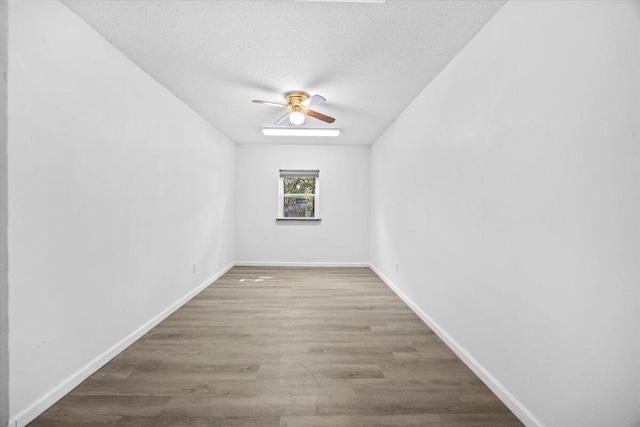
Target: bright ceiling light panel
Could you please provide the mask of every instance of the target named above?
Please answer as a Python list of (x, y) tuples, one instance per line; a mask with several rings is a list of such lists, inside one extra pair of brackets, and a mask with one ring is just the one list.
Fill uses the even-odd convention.
[(298, 128), (263, 128), (263, 134), (269, 136), (318, 136), (337, 137), (340, 133), (340, 129), (320, 129)]
[(384, 3), (387, 1), (385, 0), (294, 0), (297, 1), (304, 1), (323, 2), (327, 2), (346, 3)]

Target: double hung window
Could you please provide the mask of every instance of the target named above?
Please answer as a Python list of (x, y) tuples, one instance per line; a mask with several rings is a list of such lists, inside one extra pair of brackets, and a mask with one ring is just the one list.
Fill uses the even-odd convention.
[(280, 170), (278, 219), (319, 219), (319, 170)]

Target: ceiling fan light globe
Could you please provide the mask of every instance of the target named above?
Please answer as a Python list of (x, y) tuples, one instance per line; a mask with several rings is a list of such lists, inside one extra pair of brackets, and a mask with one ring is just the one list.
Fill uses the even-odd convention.
[(292, 112), (289, 117), (290, 122), (294, 125), (299, 125), (304, 124), (305, 120), (304, 114), (302, 112), (296, 111), (297, 112)]

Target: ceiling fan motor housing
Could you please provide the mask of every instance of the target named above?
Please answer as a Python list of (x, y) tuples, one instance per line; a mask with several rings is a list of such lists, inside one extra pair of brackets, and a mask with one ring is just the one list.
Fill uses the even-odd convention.
[(286, 101), (288, 106), (290, 106), (293, 111), (302, 111), (302, 107), (301, 103), (310, 97), (307, 93), (299, 91), (292, 91), (285, 94)]

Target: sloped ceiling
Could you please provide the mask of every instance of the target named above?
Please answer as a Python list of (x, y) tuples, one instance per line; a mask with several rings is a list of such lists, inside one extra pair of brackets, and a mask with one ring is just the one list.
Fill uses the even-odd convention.
[[(145, 71), (236, 143), (322, 143), (346, 145), (370, 145), (407, 106), (497, 12), (506, 1), (389, 1), (381, 3), (297, 1), (159, 1), (137, 0), (106, 1), (64, 0), (65, 4)], [(339, 127), (343, 133), (337, 138), (271, 137), (262, 135), (261, 128), (271, 126), (285, 112), (281, 109), (251, 103), (252, 98), (283, 103), (284, 93), (293, 89), (324, 96), (328, 101), (314, 109), (337, 119), (332, 125), (307, 117), (305, 128)]]

